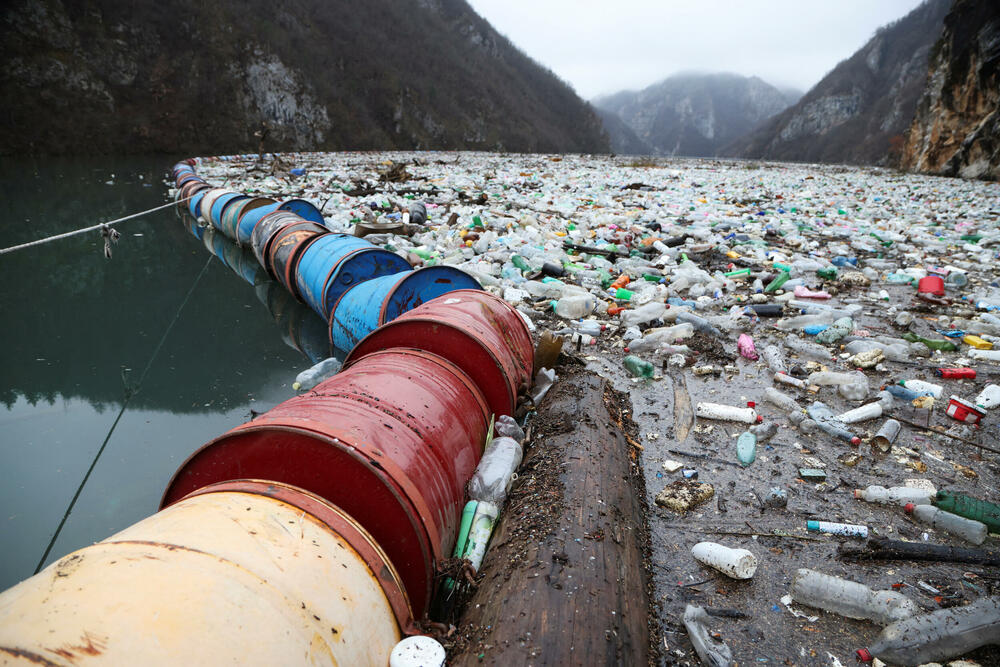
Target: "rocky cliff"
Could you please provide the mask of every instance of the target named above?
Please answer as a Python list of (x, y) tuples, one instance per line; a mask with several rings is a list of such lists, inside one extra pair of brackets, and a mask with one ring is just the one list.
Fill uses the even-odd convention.
[(891, 164), (899, 160), (906, 131), (909, 127), (926, 78), (928, 55), (941, 33), (943, 20), (952, 0), (927, 0), (896, 23), (881, 27), (864, 47), (836, 67), (794, 105), (765, 123), (755, 131), (725, 147), (722, 154), (738, 157), (859, 164)]
[[(763, 120), (785, 109), (789, 103), (785, 94), (760, 79), (729, 74), (679, 74), (638, 92), (626, 91), (595, 99), (593, 103), (600, 111), (611, 139), (612, 149), (620, 153), (646, 152), (659, 155), (712, 156), (723, 146), (746, 133)], [(640, 143), (636, 144), (632, 137), (616, 128), (615, 117), (631, 130)]]
[(1000, 5), (994, 0), (957, 0), (944, 21), (944, 30), (931, 55), (926, 87), (917, 107), (903, 154), (902, 165), (905, 169), (946, 175), (1000, 180), (1000, 51)]
[(257, 151), (262, 122), (267, 125), (265, 150), (344, 149), (469, 149), (525, 151), (603, 152), (610, 148), (598, 117), (568, 86), (515, 48), (462, 0), (301, 0), (275, 3), (264, 0), (83, 0), (10, 0), (0, 11), (0, 120), (0, 153), (169, 152), (178, 155)]

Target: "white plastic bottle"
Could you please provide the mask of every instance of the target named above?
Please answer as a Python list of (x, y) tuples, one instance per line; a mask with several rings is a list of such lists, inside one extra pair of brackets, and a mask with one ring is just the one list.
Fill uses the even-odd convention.
[(943, 609), (896, 622), (886, 627), (871, 648), (858, 650), (858, 656), (867, 662), (874, 656), (890, 664), (908, 667), (936, 661), (941, 661), (960, 656), (984, 645), (1000, 643), (1000, 596), (980, 599), (966, 606)]
[(1000, 385), (994, 384), (990, 384), (985, 387), (975, 400), (976, 405), (986, 409), (990, 409), (1000, 405)]
[(567, 319), (578, 319), (587, 315), (594, 311), (597, 303), (596, 298), (589, 294), (568, 294), (563, 296), (555, 302), (553, 308), (556, 314), (561, 317)]
[(482, 563), (499, 511), (498, 507), (494, 504), (489, 502), (479, 502), (471, 525), (467, 547), (463, 557), (471, 562), (474, 569), (478, 571)]
[(693, 557), (700, 562), (713, 568), (734, 579), (748, 579), (753, 577), (758, 565), (757, 559), (752, 552), (745, 549), (735, 549), (711, 542), (700, 542), (693, 546), (691, 552)]
[(324, 380), (336, 374), (340, 369), (342, 365), (342, 361), (334, 357), (330, 357), (319, 362), (310, 368), (298, 374), (292, 386), (293, 390), (307, 390), (311, 389)]
[(471, 500), (484, 501), (498, 505), (502, 505), (512, 480), (513, 474), (521, 462), (523, 453), (520, 444), (511, 437), (500, 437), (492, 440), (482, 457), (468, 484), (468, 495)]
[(699, 402), (696, 406), (696, 416), (702, 418), (727, 421), (731, 421), (754, 424), (758, 422), (758, 416), (756, 412), (753, 408), (742, 408), (721, 404), (705, 402)]
[(867, 404), (863, 405), (838, 415), (837, 419), (846, 424), (850, 424), (873, 419), (880, 417), (883, 411), (881, 403), (877, 402)]
[(931, 525), (934, 529), (941, 530), (976, 545), (982, 544), (987, 536), (987, 527), (983, 523), (947, 512), (929, 504), (921, 504), (907, 503), (904, 508), (906, 512), (923, 522)]
[(940, 385), (917, 379), (909, 379), (901, 382), (903, 386), (914, 391), (922, 393), (928, 393), (935, 398), (940, 398), (944, 388)]
[(883, 504), (890, 504), (904, 506), (908, 503), (919, 505), (930, 505), (935, 492), (922, 489), (903, 487), (894, 487), (888, 488), (876, 485), (872, 485), (863, 490), (859, 489), (854, 489), (854, 497), (869, 502)]
[(769, 344), (764, 349), (762, 355), (764, 360), (769, 368), (776, 373), (784, 373), (788, 371), (784, 360), (784, 356), (779, 348), (773, 344)]
[(989, 350), (979, 349), (973, 349), (968, 351), (969, 358), (974, 359), (981, 360), (1000, 361), (1000, 350), (996, 349)]
[(802, 604), (832, 612), (850, 618), (868, 620), (884, 625), (908, 618), (919, 612), (917, 605), (907, 597), (894, 591), (875, 591), (862, 584), (805, 568), (797, 570), (791, 586), (791, 595), (794, 600)]

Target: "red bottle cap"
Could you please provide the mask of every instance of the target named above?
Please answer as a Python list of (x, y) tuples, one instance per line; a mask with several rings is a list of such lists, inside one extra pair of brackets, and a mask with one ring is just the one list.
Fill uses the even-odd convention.
[(762, 423), (764, 420), (762, 416), (758, 415), (756, 419), (756, 423)]
[(866, 662), (870, 662), (873, 660), (873, 656), (867, 648), (863, 648), (856, 651), (859, 660)]
[(755, 404), (756, 405), (754, 401), (749, 401), (745, 404), (750, 408), (755, 408)]
[(904, 506), (904, 510), (907, 514), (911, 514), (914, 511), (915, 505), (914, 503), (906, 503)]
[(851, 438), (850, 443), (853, 445), (860, 445), (861, 441), (860, 437), (856, 436), (855, 436)]

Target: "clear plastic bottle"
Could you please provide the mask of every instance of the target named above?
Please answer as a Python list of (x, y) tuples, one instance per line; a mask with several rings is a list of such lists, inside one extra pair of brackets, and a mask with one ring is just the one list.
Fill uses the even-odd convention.
[(494, 426), (494, 431), (497, 435), (511, 438), (519, 442), (523, 442), (525, 438), (525, 433), (514, 418), (508, 415), (502, 415), (496, 419)]
[(648, 323), (658, 319), (664, 319), (668, 310), (665, 304), (658, 302), (652, 302), (633, 309), (628, 309), (621, 312), (620, 317), (621, 323), (627, 327)]
[(764, 349), (762, 355), (765, 362), (770, 369), (777, 373), (783, 373), (787, 372), (787, 367), (784, 360), (784, 356), (779, 347), (773, 344), (769, 344)]
[(772, 403), (786, 413), (801, 412), (802, 408), (797, 403), (794, 398), (773, 387), (767, 387), (765, 390), (765, 397)]
[(554, 302), (553, 307), (554, 312), (560, 317), (567, 319), (578, 319), (587, 315), (594, 311), (598, 300), (590, 294), (564, 294), (561, 298)]
[(518, 441), (509, 437), (500, 437), (493, 439), (483, 455), (468, 485), (468, 496), (473, 500), (490, 502), (499, 506), (503, 504), (515, 471), (520, 464), (523, 453)]
[(820, 402), (815, 402), (806, 409), (809, 417), (816, 421), (817, 426), (825, 432), (832, 436), (846, 441), (855, 445), (860, 444), (860, 438), (856, 436), (842, 423), (837, 420), (833, 412), (824, 404)]
[(607, 327), (599, 321), (595, 320), (580, 320), (570, 323), (570, 326), (574, 331), (596, 337)]
[(668, 327), (648, 330), (642, 338), (629, 343), (629, 349), (633, 352), (641, 352), (655, 350), (663, 346), (672, 344), (676, 341), (685, 339), (691, 337), (694, 332), (693, 326), (689, 323), (683, 323)]
[(850, 618), (868, 620), (884, 625), (909, 618), (919, 612), (917, 605), (907, 597), (894, 591), (876, 591), (862, 584), (802, 567), (796, 571), (791, 588), (791, 596), (796, 602), (835, 613)]
[(835, 322), (816, 336), (816, 342), (824, 344), (830, 344), (839, 340), (850, 333), (854, 328), (853, 320), (849, 317), (845, 317), (836, 320)]
[(829, 363), (832, 355), (830, 350), (811, 342), (802, 339), (796, 336), (787, 336), (784, 342), (786, 346), (801, 357), (827, 363)]
[(628, 355), (623, 361), (625, 368), (634, 376), (647, 379), (653, 378), (655, 374), (655, 367), (650, 363), (634, 355)]
[(691, 323), (698, 332), (711, 335), (720, 336), (721, 333), (718, 329), (705, 319), (692, 313), (681, 310), (677, 314), (677, 321)]
[(892, 487), (888, 488), (877, 485), (872, 485), (864, 489), (854, 489), (854, 497), (869, 502), (883, 504), (890, 504), (903, 506), (907, 504), (922, 505), (930, 505), (934, 492), (921, 489), (906, 487)]
[(868, 380), (864, 373), (858, 371), (847, 373), (828, 371), (821, 371), (810, 374), (807, 383), (822, 386), (837, 386), (840, 394), (849, 400), (862, 400), (868, 395)]
[(858, 650), (858, 655), (864, 662), (876, 657), (890, 664), (908, 667), (959, 656), (985, 645), (1000, 643), (1000, 597), (989, 597), (980, 599), (964, 607), (951, 607), (896, 622), (886, 627), (876, 641), (867, 649)]
[(713, 639), (708, 628), (710, 618), (704, 608), (688, 604), (683, 615), (683, 622), (696, 653), (703, 664), (712, 667), (729, 667), (734, 664), (731, 650), (725, 643), (721, 643)]
[(905, 505), (905, 511), (924, 523), (930, 524), (934, 529), (941, 530), (976, 545), (982, 544), (988, 535), (986, 525), (981, 522), (966, 518), (950, 513), (928, 504), (919, 504), (909, 503)]
[(811, 326), (828, 324), (832, 324), (834, 318), (831, 313), (824, 311), (825, 312), (814, 313), (783, 319), (775, 323), (775, 327), (785, 330), (801, 330)]
[(293, 390), (298, 391), (300, 390), (305, 391), (311, 389), (324, 380), (336, 374), (340, 369), (342, 365), (342, 361), (334, 357), (330, 357), (319, 362), (310, 368), (298, 374), (292, 386)]

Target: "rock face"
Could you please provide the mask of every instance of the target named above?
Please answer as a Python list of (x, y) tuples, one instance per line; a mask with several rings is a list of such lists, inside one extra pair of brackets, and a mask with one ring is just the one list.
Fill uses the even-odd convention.
[(515, 48), (462, 0), (367, 0), (361, 4), (307, 0), (291, 3), (239, 0), (93, 0), (83, 3), (54, 0), (10, 0), (0, 10), (0, 49), (5, 65), (0, 77), (0, 153), (164, 152), (185, 155), (256, 152), (262, 123), (268, 125), (264, 150), (427, 149), (465, 149), (562, 152), (605, 152), (610, 148), (597, 114), (568, 86)]
[[(624, 91), (592, 101), (600, 111), (610, 138), (613, 151), (621, 153), (635, 153), (637, 148), (645, 148), (644, 152), (660, 155), (714, 156), (721, 147), (746, 133), (763, 120), (785, 109), (790, 102), (784, 93), (754, 76), (749, 78), (731, 74), (680, 74), (638, 92)], [(617, 130), (615, 117), (630, 128), (641, 144), (635, 144), (628, 135)]]
[(838, 65), (795, 104), (752, 132), (725, 147), (721, 154), (747, 158), (885, 165), (897, 163), (926, 77), (928, 54), (941, 33), (943, 20), (952, 0), (927, 0), (896, 23), (881, 27), (868, 43), (849, 58)]
[(931, 56), (926, 87), (917, 107), (903, 155), (902, 168), (944, 175), (1000, 180), (1000, 39), (1000, 5), (994, 0), (957, 0), (944, 22), (944, 31)]

